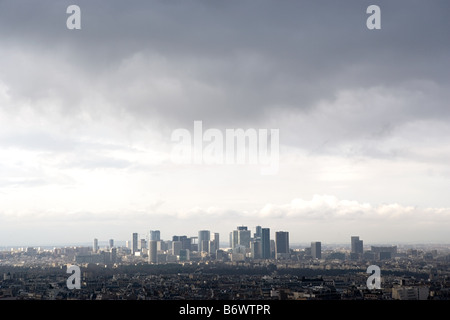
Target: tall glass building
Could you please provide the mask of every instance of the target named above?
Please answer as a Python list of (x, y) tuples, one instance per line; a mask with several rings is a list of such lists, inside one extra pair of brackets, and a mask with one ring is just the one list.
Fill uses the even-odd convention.
[(262, 228), (261, 231), (261, 244), (262, 258), (265, 259), (269, 259), (271, 258), (270, 241), (270, 228)]
[(208, 246), (210, 239), (210, 231), (208, 230), (200, 230), (198, 233), (198, 251), (201, 252), (209, 252), (208, 247)]

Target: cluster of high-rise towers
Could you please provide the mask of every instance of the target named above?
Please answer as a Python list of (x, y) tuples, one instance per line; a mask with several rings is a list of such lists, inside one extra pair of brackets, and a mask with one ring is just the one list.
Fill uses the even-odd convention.
[(229, 238), (230, 246), (234, 254), (235, 253), (241, 253), (243, 254), (250, 253), (251, 257), (257, 259), (283, 258), (289, 256), (289, 232), (283, 231), (279, 231), (275, 232), (275, 240), (270, 240), (270, 228), (263, 228), (260, 226), (256, 226), (255, 232), (252, 238), (251, 231), (245, 226), (238, 226), (237, 229), (230, 232)]
[[(219, 233), (213, 232), (209, 230), (199, 230), (197, 237), (180, 236), (176, 235), (172, 236), (172, 240), (161, 240), (161, 234), (159, 230), (151, 230), (148, 234), (146, 239), (140, 239), (138, 233), (133, 233), (131, 242), (126, 243), (133, 255), (139, 252), (145, 251), (148, 255), (148, 262), (153, 263), (158, 262), (158, 254), (161, 252), (168, 252), (172, 255), (178, 257), (178, 260), (188, 260), (191, 253), (196, 252), (202, 256), (214, 256), (218, 258), (226, 252), (220, 249), (219, 240)], [(229, 247), (227, 252), (236, 256), (251, 257), (257, 259), (286, 258), (289, 256), (289, 232), (283, 231), (279, 231), (275, 232), (275, 239), (271, 239), (270, 234), (270, 228), (264, 228), (260, 226), (256, 226), (255, 233), (251, 233), (247, 226), (239, 226), (229, 234)]]
[[(191, 237), (184, 235), (179, 236), (177, 235), (172, 236), (172, 240), (162, 240), (160, 230), (151, 230), (144, 239), (139, 237), (139, 233), (132, 233), (132, 241), (127, 241), (127, 247), (132, 255), (137, 255), (148, 256), (148, 263), (154, 263), (161, 262), (159, 257), (164, 253), (166, 259), (172, 259), (180, 261), (189, 261), (192, 254), (202, 257), (212, 257), (218, 259), (231, 254), (232, 258), (237, 260), (241, 260), (248, 257), (255, 259), (288, 259), (290, 255), (289, 236), (289, 232), (285, 231), (275, 231), (275, 239), (271, 239), (270, 228), (264, 228), (260, 226), (256, 226), (254, 234), (245, 226), (237, 226), (237, 228), (229, 233), (229, 247), (225, 250), (221, 249), (219, 243), (219, 233), (212, 232), (209, 230), (199, 230), (197, 236)], [(351, 236), (351, 255), (358, 256), (362, 255), (363, 251), (363, 241), (357, 236)], [(311, 242), (311, 257), (315, 259), (321, 259), (322, 255), (321, 242)], [(98, 251), (98, 241), (94, 238), (94, 251)], [(111, 238), (108, 243), (110, 248), (114, 248), (114, 242)]]

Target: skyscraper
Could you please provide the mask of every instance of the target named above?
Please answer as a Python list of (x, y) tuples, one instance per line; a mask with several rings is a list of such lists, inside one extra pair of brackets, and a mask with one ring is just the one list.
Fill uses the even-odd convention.
[(219, 248), (219, 233), (212, 233), (211, 236), (211, 241), (213, 241), (213, 247), (210, 248), (210, 253), (215, 253)]
[(289, 257), (289, 252), (290, 254), (289, 247), (289, 232), (281, 231), (279, 231), (275, 233), (275, 257), (278, 259), (284, 259)]
[(261, 243), (262, 259), (270, 259), (270, 228), (262, 228), (261, 231)]
[(110, 249), (114, 247), (114, 241), (115, 240), (111, 239), (109, 241), (109, 247)]
[(198, 237), (191, 237), (187, 239), (191, 240), (190, 241), (190, 251), (200, 251), (198, 250), (199, 248), (198, 241)]
[(232, 249), (233, 249), (238, 246), (239, 243), (238, 240), (239, 237), (238, 236), (239, 230), (233, 230), (230, 235), (230, 242), (231, 242), (230, 244)]
[(209, 249), (208, 246), (210, 239), (210, 231), (208, 230), (202, 230), (198, 232), (198, 251), (201, 252), (209, 252), (208, 249)]
[(160, 230), (150, 230), (150, 240), (160, 241), (161, 240), (160, 237)]
[(321, 259), (321, 242), (311, 242), (311, 254), (313, 259)]
[(256, 226), (255, 231), (254, 237), (256, 239), (254, 240), (261, 239), (262, 235), (262, 227), (260, 226)]
[(351, 236), (351, 248), (350, 259), (353, 260), (357, 260), (361, 258), (363, 254), (363, 241), (359, 239), (359, 236)]
[(238, 226), (236, 230), (233, 230), (231, 234), (230, 235), (230, 244), (232, 249), (234, 249), (239, 246), (247, 248), (250, 248), (251, 232), (252, 231), (248, 230), (246, 226)]
[(276, 240), (272, 239), (270, 241), (270, 257), (273, 258), (275, 257), (275, 241)]
[(190, 250), (188, 249), (182, 249), (181, 251), (180, 249), (179, 260), (182, 261), (189, 261), (190, 259)]
[(172, 241), (172, 254), (178, 256), (180, 255), (180, 252), (182, 248), (182, 242), (180, 241)]
[(132, 236), (132, 254), (134, 255), (138, 250), (138, 233), (133, 233)]
[(149, 243), (149, 247), (148, 262), (151, 263), (157, 263), (157, 241), (155, 240), (150, 240)]
[(359, 239), (359, 236), (352, 236), (351, 239), (351, 251), (352, 253), (363, 254), (363, 241)]
[(182, 236), (176, 236), (176, 235), (172, 237), (172, 241), (181, 241), (182, 245), (182, 249), (186, 249), (191, 250), (191, 239), (184, 235)]
[(98, 240), (99, 239), (95, 238), (93, 244), (93, 250), (94, 252), (98, 252)]
[(138, 243), (138, 249), (139, 251), (143, 251), (143, 249), (147, 248), (147, 244), (145, 239), (140, 239)]
[(242, 246), (246, 248), (250, 248), (251, 231), (249, 230), (238, 230), (238, 245)]
[(209, 253), (210, 248), (209, 243), (211, 242), (208, 240), (201, 240), (203, 241), (199, 242), (199, 246), (200, 246), (199, 252), (205, 252)]
[(260, 240), (256, 240), (251, 242), (251, 255), (253, 259), (260, 259), (262, 255), (261, 246), (261, 242)]
[(110, 262), (112, 263), (116, 263), (117, 257), (117, 249), (113, 247), (111, 247), (110, 252)]

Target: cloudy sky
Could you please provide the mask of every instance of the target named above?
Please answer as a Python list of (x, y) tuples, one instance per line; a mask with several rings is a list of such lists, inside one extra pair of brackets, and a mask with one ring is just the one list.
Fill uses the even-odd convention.
[[(237, 225), (271, 227), (272, 234), (278, 230), (289, 231), (291, 242), (350, 243), (350, 235), (358, 235), (367, 243), (450, 242), (450, 19), (450, 3), (446, 0), (418, 1), (302, 0), (84, 1), (1, 1), (0, 6), (0, 246), (57, 244), (130, 239), (133, 231), (144, 237), (149, 230), (159, 229), (164, 240), (175, 234), (193, 236), (202, 228), (220, 233), (222, 243)], [(202, 121), (203, 129), (279, 129), (279, 171), (273, 175), (261, 175), (259, 165), (177, 164), (170, 159), (175, 144), (170, 135), (179, 127), (192, 131), (195, 120)], [(66, 29), (67, 7), (73, 3), (81, 8), (81, 30)], [(381, 30), (368, 30), (366, 8), (373, 3), (381, 7)]]

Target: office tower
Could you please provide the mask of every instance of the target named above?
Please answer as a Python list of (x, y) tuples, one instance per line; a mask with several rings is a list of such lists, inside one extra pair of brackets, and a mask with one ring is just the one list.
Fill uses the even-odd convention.
[(262, 259), (270, 259), (271, 255), (270, 244), (270, 229), (268, 228), (262, 228), (261, 231), (261, 243)]
[(209, 245), (210, 241), (208, 240), (202, 240), (199, 244), (200, 247), (199, 252), (205, 252), (209, 253), (210, 251), (209, 252), (210, 247)]
[(149, 243), (149, 250), (148, 259), (148, 263), (157, 263), (157, 241), (155, 240), (150, 240)]
[(313, 259), (321, 259), (321, 242), (311, 242), (311, 254)]
[(275, 258), (275, 241), (276, 240), (272, 239), (270, 241), (270, 256), (271, 258)]
[(215, 246), (215, 242), (214, 240), (210, 240), (207, 245), (208, 247), (208, 252), (212, 255), (213, 253), (214, 255), (216, 251), (215, 248), (216, 244)]
[(281, 231), (279, 231), (275, 233), (275, 257), (278, 259), (288, 258), (290, 253), (289, 248), (289, 232)]
[(179, 259), (181, 261), (189, 261), (190, 259), (190, 250), (186, 249), (182, 249), (180, 250)]
[(254, 238), (257, 239), (261, 239), (262, 235), (262, 227), (260, 226), (256, 226), (255, 231)]
[(152, 241), (156, 241), (157, 245), (157, 250), (160, 251), (164, 251), (168, 250), (169, 247), (168, 246), (167, 242), (160, 240), (159, 241), (155, 240), (149, 240)]
[(172, 237), (172, 241), (180, 241), (182, 244), (182, 249), (186, 249), (191, 250), (191, 239), (184, 235), (182, 236), (174, 236)]
[(381, 260), (390, 259), (396, 256), (397, 252), (397, 246), (371, 246), (371, 254), (372, 252), (375, 259)]
[(182, 236), (178, 236), (174, 235), (172, 238), (172, 241), (178, 241), (183, 242), (187, 240), (189, 240), (189, 244), (190, 242), (191, 241), (187, 238), (188, 237), (184, 235)]
[(212, 233), (211, 237), (211, 240), (215, 241), (214, 242), (214, 247), (212, 251), (210, 251), (210, 253), (214, 253), (218, 250), (220, 246), (219, 245), (219, 233)]
[(216, 260), (222, 260), (222, 261), (226, 259), (226, 255), (224, 250), (219, 249), (219, 250), (216, 251)]
[(190, 242), (190, 251), (199, 251), (198, 238), (199, 237), (191, 237), (189, 238)]
[(143, 249), (147, 248), (146, 241), (145, 239), (140, 239), (139, 243), (138, 244), (138, 250), (143, 251), (142, 249)]
[(395, 256), (397, 253), (397, 246), (371, 246), (371, 251), (375, 253), (386, 252), (390, 252), (392, 256)]
[(219, 233), (212, 233), (211, 236), (211, 241), (210, 239), (208, 246), (209, 244), (209, 250), (208, 248), (210, 254), (215, 254), (216, 252), (219, 248)]
[(150, 240), (158, 241), (162, 240), (160, 238), (160, 231), (158, 230), (150, 230)]
[(109, 247), (110, 249), (114, 247), (114, 241), (115, 240), (111, 239), (109, 241)]
[(94, 240), (93, 246), (93, 250), (94, 252), (98, 252), (98, 240), (96, 237)]
[(230, 235), (231, 239), (230, 242), (232, 250), (233, 249), (238, 246), (239, 242), (238, 241), (238, 232), (240, 231), (236, 230), (233, 230)]
[(262, 255), (261, 241), (259, 240), (255, 241), (252, 241), (251, 244), (251, 254), (253, 259), (259, 259), (263, 256)]
[(106, 251), (102, 251), (101, 253), (100, 251), (100, 256), (104, 264), (107, 265), (111, 263), (111, 253)]
[(198, 232), (198, 251), (201, 252), (208, 252), (208, 243), (210, 239), (210, 231), (208, 230), (202, 230)]
[(246, 230), (238, 230), (238, 245), (242, 246), (246, 248), (250, 248), (251, 232), (252, 231), (248, 230), (244, 229)]
[(350, 259), (353, 260), (358, 260), (362, 258), (363, 254), (363, 241), (359, 239), (359, 236), (351, 236), (351, 246)]
[(181, 238), (182, 245), (182, 249), (192, 251), (191, 244), (191, 239), (186, 236), (183, 237), (185, 238)]
[(180, 241), (172, 241), (172, 254), (178, 256), (180, 255), (180, 251), (182, 250), (182, 242)]
[(111, 247), (110, 252), (110, 262), (112, 263), (116, 263), (117, 259), (117, 249), (113, 247)]
[(251, 232), (252, 231), (248, 230), (246, 226), (238, 226), (236, 230), (233, 230), (231, 234), (230, 235), (231, 239), (230, 240), (231, 248), (234, 249), (239, 246), (242, 246), (246, 248), (250, 248)]
[(359, 236), (352, 236), (351, 239), (351, 253), (361, 254), (362, 256), (363, 252), (363, 241), (359, 239)]
[(133, 233), (132, 236), (132, 255), (134, 255), (137, 251), (138, 253), (138, 233)]

